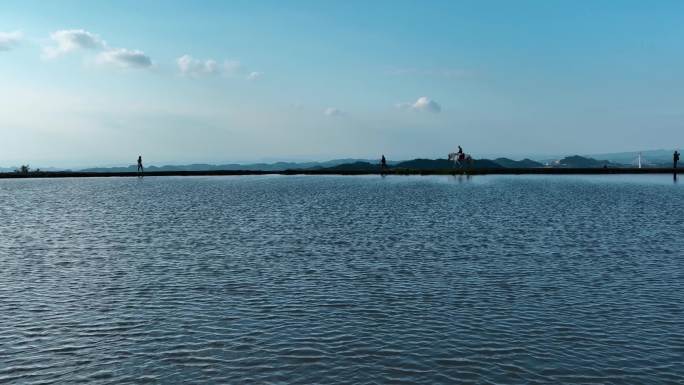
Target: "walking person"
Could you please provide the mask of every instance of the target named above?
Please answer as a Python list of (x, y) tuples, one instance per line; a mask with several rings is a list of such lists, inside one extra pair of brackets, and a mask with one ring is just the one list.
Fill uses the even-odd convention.
[(139, 155), (137, 162), (137, 170), (138, 176), (143, 176), (144, 170), (142, 159), (141, 155)]
[(675, 149), (673, 156), (673, 168), (676, 169), (677, 169), (677, 165), (679, 160), (680, 160), (680, 153), (676, 150)]

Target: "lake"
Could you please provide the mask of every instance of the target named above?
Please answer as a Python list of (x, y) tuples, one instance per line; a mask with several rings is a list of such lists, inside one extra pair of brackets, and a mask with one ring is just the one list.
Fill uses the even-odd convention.
[(366, 176), (278, 176), (99, 178), (0, 181), (0, 384), (129, 383), (279, 384), (482, 383), (582, 383), (669, 384), (684, 383), (684, 183), (666, 175), (617, 176), (478, 176), (474, 177)]

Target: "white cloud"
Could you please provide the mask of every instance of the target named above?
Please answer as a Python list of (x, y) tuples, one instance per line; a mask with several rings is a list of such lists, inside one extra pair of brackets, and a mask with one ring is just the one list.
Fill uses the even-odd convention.
[[(243, 68), (241, 63), (236, 60), (227, 60), (220, 64), (216, 61), (212, 59), (202, 60), (196, 59), (187, 54), (180, 57), (176, 60), (180, 73), (185, 76), (198, 77), (212, 75), (218, 75), (220, 74), (229, 77), (237, 76), (242, 72)], [(251, 81), (252, 72), (246, 78)], [(261, 73), (257, 73), (254, 78), (258, 77)]]
[(4, 51), (9, 50), (18, 44), (23, 38), (23, 34), (19, 31), (13, 31), (11, 32), (0, 32), (0, 51)]
[(44, 47), (44, 57), (49, 58), (54, 58), (72, 52), (82, 50), (87, 50), (100, 51), (96, 58), (97, 63), (105, 65), (112, 65), (124, 68), (147, 68), (152, 66), (151, 58), (142, 51), (138, 50), (131, 50), (124, 48), (115, 48), (111, 47), (103, 40), (98, 35), (82, 29), (72, 29), (70, 30), (59, 30), (51, 33), (50, 38), (56, 44), (52, 46)]
[(427, 111), (435, 113), (439, 113), (441, 110), (441, 106), (435, 101), (423, 96), (418, 99), (412, 106), (412, 108), (418, 110), (423, 111)]
[(247, 80), (253, 81), (259, 79), (263, 74), (262, 72), (254, 71), (247, 76)]
[(97, 35), (82, 29), (76, 29), (72, 30), (60, 30), (52, 33), (50, 37), (56, 44), (56, 46), (44, 47), (44, 56), (48, 58), (54, 58), (64, 54), (82, 49), (90, 49), (97, 50), (106, 48), (106, 42), (104, 41)]
[(324, 110), (324, 114), (327, 116), (334, 117), (342, 116), (345, 115), (345, 112), (337, 108), (331, 107), (329, 107)]
[(205, 75), (217, 75), (220, 71), (218, 63), (214, 60), (210, 59), (203, 61), (194, 58), (189, 55), (185, 55), (177, 59), (177, 64), (181, 73), (186, 76), (197, 77)]
[(416, 102), (410, 103), (412, 102), (399, 103), (395, 106), (400, 109), (408, 109), (420, 111), (425, 111), (435, 113), (441, 112), (441, 106), (436, 101), (432, 100), (424, 96), (419, 98)]
[(97, 60), (100, 64), (106, 64), (113, 65), (124, 68), (146, 68), (151, 66), (152, 64), (150, 57), (146, 55), (143, 51), (137, 50), (130, 50), (123, 48), (117, 48), (113, 49), (110, 49), (103, 52), (98, 55)]

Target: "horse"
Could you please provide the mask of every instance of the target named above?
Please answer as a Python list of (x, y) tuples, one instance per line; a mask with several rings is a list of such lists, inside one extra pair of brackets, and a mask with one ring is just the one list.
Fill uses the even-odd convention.
[(449, 161), (453, 161), (454, 163), (454, 168), (458, 163), (458, 167), (461, 168), (465, 165), (470, 166), (472, 165), (473, 161), (472, 157), (470, 154), (454, 152), (453, 153), (449, 153), (448, 158)]

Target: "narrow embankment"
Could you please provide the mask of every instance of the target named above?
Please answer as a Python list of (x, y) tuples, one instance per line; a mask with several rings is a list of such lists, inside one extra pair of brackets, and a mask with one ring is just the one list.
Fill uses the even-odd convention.
[[(378, 175), (459, 175), (463, 174), (470, 175), (516, 175), (533, 174), (564, 175), (576, 174), (591, 175), (616, 174), (671, 174), (676, 171), (671, 168), (544, 168), (478, 168), (476, 169), (448, 169), (430, 170), (408, 169), (392, 169), (382, 172), (378, 170), (328, 170), (324, 169), (308, 170), (263, 171), (249, 170), (222, 170), (200, 171), (164, 171), (146, 172), (144, 176), (230, 176), (253, 175)], [(14, 172), (10, 173), (0, 173), (0, 179), (31, 178), (73, 178), (96, 177), (138, 177), (137, 172), (78, 172), (66, 171), (64, 172), (31, 172), (27, 174)], [(681, 169), (677, 169), (676, 173), (681, 173)]]

